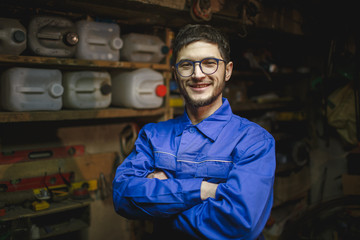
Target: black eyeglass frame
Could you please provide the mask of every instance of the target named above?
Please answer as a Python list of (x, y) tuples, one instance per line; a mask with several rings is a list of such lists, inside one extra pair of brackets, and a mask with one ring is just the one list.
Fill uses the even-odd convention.
[[(183, 77), (189, 77), (193, 75), (195, 70), (195, 64), (198, 63), (199, 63), (200, 70), (206, 75), (211, 75), (217, 72), (219, 66), (219, 62), (222, 61), (226, 64), (226, 60), (210, 57), (197, 61), (186, 60), (182, 60), (175, 64), (175, 67), (178, 74)], [(206, 59), (211, 59), (216, 61), (217, 63), (217, 67), (214, 72), (210, 73), (209, 74), (204, 72), (202, 68), (201, 64), (204, 60), (208, 60)], [(180, 73), (178, 67), (181, 63), (183, 63), (186, 62), (192, 63), (193, 69), (192, 73), (189, 75), (185, 76)]]

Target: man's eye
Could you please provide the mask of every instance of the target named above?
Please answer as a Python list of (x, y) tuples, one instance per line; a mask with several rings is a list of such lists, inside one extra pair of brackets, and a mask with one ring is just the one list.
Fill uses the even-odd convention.
[(214, 65), (218, 64), (217, 63), (215, 60), (211, 59), (207, 59), (207, 60), (202, 61), (202, 64), (209, 66)]
[(192, 64), (189, 62), (184, 62), (179, 65), (181, 68), (187, 68), (192, 67)]

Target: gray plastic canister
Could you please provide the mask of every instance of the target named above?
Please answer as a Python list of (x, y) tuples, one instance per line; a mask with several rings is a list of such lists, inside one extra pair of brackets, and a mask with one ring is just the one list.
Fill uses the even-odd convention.
[(79, 37), (76, 31), (76, 27), (74, 23), (69, 19), (63, 17), (55, 16), (35, 16), (30, 22), (28, 28), (28, 44), (29, 48), (34, 54), (42, 56), (55, 57), (74, 57)]
[(108, 72), (86, 71), (74, 71), (70, 72), (63, 72), (63, 88), (64, 86), (63, 102), (64, 108), (77, 109), (90, 109), (105, 108), (109, 106), (111, 102), (111, 77)]
[(135, 33), (130, 33), (122, 36), (124, 44), (123, 48), (121, 51), (121, 59), (123, 60), (135, 62), (144, 62), (157, 63), (161, 62), (169, 51), (169, 48), (165, 44), (158, 36), (145, 34)]
[(5, 18), (0, 18), (0, 54), (19, 55), (26, 49), (27, 43), (26, 29), (17, 19)]
[(123, 42), (120, 36), (120, 26), (115, 23), (100, 22), (84, 20), (79, 20), (81, 21), (76, 22), (77, 31), (79, 34), (79, 43), (76, 52), (76, 58), (80, 59), (95, 60), (101, 60), (118, 61), (120, 57), (120, 50), (123, 46)]
[(164, 79), (162, 74), (152, 69), (148, 68), (141, 68), (133, 71), (123, 72), (112, 72), (112, 87), (113, 91), (112, 96), (112, 105), (117, 106), (140, 109), (145, 109), (156, 108), (160, 107), (163, 103), (163, 98), (166, 94), (167, 90), (166, 86), (164, 84)]
[(7, 70), (1, 74), (0, 94), (1, 104), (2, 108), (9, 111), (24, 111), (47, 110), (60, 110), (62, 107), (62, 100), (63, 88), (61, 84), (62, 78), (62, 74), (60, 70), (54, 69), (45, 69), (29, 68), (15, 67)]

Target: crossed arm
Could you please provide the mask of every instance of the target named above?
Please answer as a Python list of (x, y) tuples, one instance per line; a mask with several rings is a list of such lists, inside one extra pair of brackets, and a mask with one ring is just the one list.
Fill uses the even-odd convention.
[[(201, 200), (205, 200), (208, 198), (215, 198), (216, 191), (218, 186), (218, 184), (206, 182), (207, 181), (202, 181), (200, 191), (200, 196)], [(149, 179), (155, 178), (160, 180), (164, 180), (168, 179), (166, 173), (160, 170), (156, 170), (148, 175), (147, 178), (151, 178)]]

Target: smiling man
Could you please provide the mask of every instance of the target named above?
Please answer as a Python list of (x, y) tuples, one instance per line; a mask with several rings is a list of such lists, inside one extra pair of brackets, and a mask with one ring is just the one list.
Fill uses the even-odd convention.
[(121, 215), (130, 219), (153, 219), (156, 227), (151, 239), (244, 239), (249, 240), (261, 238), (261, 233), (270, 214), (273, 200), (273, 187), (275, 168), (275, 143), (273, 137), (265, 130), (258, 125), (246, 119), (233, 114), (228, 101), (222, 95), (225, 84), (231, 77), (233, 64), (230, 60), (230, 47), (225, 37), (216, 29), (208, 25), (187, 25), (181, 29), (174, 40), (173, 51), (174, 63), (172, 67), (175, 79), (186, 104), (184, 114), (177, 118), (162, 122), (146, 124), (141, 130), (132, 152), (118, 168), (113, 183), (113, 198), (115, 210)]

